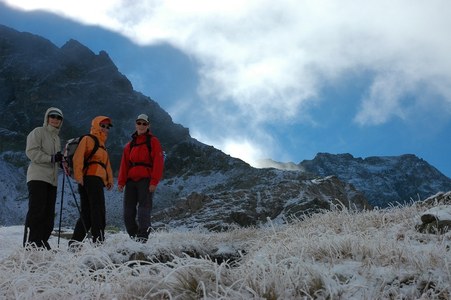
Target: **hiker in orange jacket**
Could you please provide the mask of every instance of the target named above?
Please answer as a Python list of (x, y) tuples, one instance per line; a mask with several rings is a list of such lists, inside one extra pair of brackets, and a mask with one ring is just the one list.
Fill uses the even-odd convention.
[[(132, 141), (126, 144), (123, 151), (118, 178), (118, 188), (121, 193), (125, 186), (124, 200), (124, 221), (127, 232), (131, 238), (135, 238), (139, 241), (146, 242), (149, 236), (151, 224), (150, 215), (152, 207), (153, 196), (157, 186), (163, 175), (164, 159), (162, 148), (158, 139), (150, 133), (150, 123), (147, 115), (142, 114), (137, 117), (135, 126), (136, 130), (132, 137)], [(136, 221), (136, 215), (138, 215), (138, 224)]]
[(71, 241), (69, 241), (69, 246), (75, 241), (82, 242), (91, 228), (92, 239), (94, 243), (103, 242), (105, 238), (104, 233), (106, 222), (106, 215), (104, 191), (105, 186), (109, 191), (113, 186), (113, 174), (107, 150), (105, 144), (109, 133), (109, 129), (113, 126), (110, 117), (98, 116), (92, 120), (90, 134), (97, 138), (100, 146), (89, 161), (85, 161), (94, 149), (95, 143), (94, 137), (85, 136), (81, 139), (73, 157), (74, 178), (77, 182), (80, 196), (81, 208), (80, 216), (77, 221)]

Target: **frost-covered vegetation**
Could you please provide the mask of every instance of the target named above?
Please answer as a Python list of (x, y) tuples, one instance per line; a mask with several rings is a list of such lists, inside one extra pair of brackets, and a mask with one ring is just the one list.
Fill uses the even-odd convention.
[(21, 246), (22, 227), (0, 227), (1, 238), (0, 251), (0, 299), (7, 299), (451, 299), (451, 274), (450, 233), (438, 235), (418, 233), (415, 229), (424, 210), (418, 204), (381, 210), (358, 212), (343, 210), (325, 212), (287, 225), (269, 226), (265, 228), (247, 228), (218, 233), (207, 232), (200, 230), (177, 230), (154, 232), (146, 245), (131, 241), (125, 233), (110, 233), (103, 245), (96, 246), (86, 242), (78, 252), (67, 251), (67, 241), (62, 239), (58, 248), (56, 236), (52, 238), (53, 251), (24, 250)]

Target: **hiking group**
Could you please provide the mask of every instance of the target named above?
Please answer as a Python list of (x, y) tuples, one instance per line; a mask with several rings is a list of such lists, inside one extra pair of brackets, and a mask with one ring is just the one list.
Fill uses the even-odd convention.
[[(37, 127), (28, 134), (26, 144), (26, 154), (30, 161), (27, 171), (27, 184), (29, 196), (28, 211), (26, 215), (23, 242), (24, 247), (51, 249), (48, 240), (53, 232), (58, 181), (58, 168), (64, 169), (63, 185), (64, 189), (64, 178), (71, 176), (77, 182), (80, 199), (80, 207), (76, 201), (79, 214), (72, 237), (69, 241), (69, 247), (74, 248), (87, 238), (90, 231), (93, 243), (99, 244), (105, 240), (106, 210), (104, 189), (110, 190), (114, 187), (113, 172), (105, 143), (113, 124), (111, 118), (104, 116), (97, 116), (92, 120), (90, 132), (77, 138), (69, 140), (63, 154), (59, 135), (64, 119), (63, 112), (55, 107), (51, 107), (45, 112), (43, 126)], [(151, 134), (149, 117), (141, 113), (135, 120), (135, 130), (130, 141), (124, 147), (118, 175), (118, 191), (124, 192), (123, 203), (123, 215), (126, 231), (132, 239), (145, 243), (149, 237), (151, 226), (151, 214), (153, 198), (157, 186), (163, 175), (164, 159), (162, 148), (158, 139)]]

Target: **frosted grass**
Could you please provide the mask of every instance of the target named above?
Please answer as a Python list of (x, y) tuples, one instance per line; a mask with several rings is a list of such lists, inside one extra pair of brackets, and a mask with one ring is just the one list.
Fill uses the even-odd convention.
[[(271, 225), (264, 228), (248, 228), (219, 233), (213, 233), (203, 230), (178, 230), (155, 232), (145, 245), (131, 241), (125, 233), (108, 234), (105, 244), (97, 246), (85, 242), (79, 252), (73, 253), (67, 250), (65, 239), (57, 249), (55, 236), (51, 241), (54, 251), (26, 251), (20, 247), (22, 227), (0, 227), (3, 242), (0, 248), (0, 299), (7, 299), (451, 299), (450, 234), (436, 235), (418, 233), (413, 227), (420, 222), (420, 216), (424, 209), (414, 205), (380, 210), (357, 212), (339, 209), (315, 215), (288, 225)], [(137, 253), (141, 254), (140, 260), (132, 259)]]

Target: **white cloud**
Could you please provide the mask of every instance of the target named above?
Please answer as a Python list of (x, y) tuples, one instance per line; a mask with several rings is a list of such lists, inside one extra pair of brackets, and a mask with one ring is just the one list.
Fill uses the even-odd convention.
[[(381, 124), (393, 118), (406, 118), (406, 113), (418, 106), (416, 97), (421, 98), (422, 90), (418, 89), (418, 83), (427, 90), (432, 90), (450, 106), (451, 60), (450, 18), (451, 2), (446, 0), (434, 0), (428, 1), (410, 0), (338, 1), (332, 0), (308, 1), (280, 0), (275, 6), (273, 1), (266, 0), (232, 1), (170, 1), (68, 1), (2, 0), (13, 6), (28, 9), (44, 9), (66, 16), (84, 23), (100, 25), (118, 32), (141, 44), (167, 42), (178, 48), (195, 59), (201, 67), (199, 92), (204, 105), (203, 110), (214, 115), (231, 109), (237, 118), (245, 118), (250, 127), (255, 129), (260, 124), (309, 119), (307, 112), (321, 88), (338, 80), (350, 73), (357, 74), (374, 74), (374, 80), (362, 99), (360, 108), (355, 117), (356, 123), (364, 125)], [(242, 129), (241, 122), (234, 126), (229, 124), (229, 131)], [(413, 95), (407, 102), (406, 95)], [(223, 143), (218, 139), (214, 145)], [(216, 136), (214, 131), (209, 138)]]
[(29, 11), (32, 10), (42, 10), (52, 12), (71, 19), (87, 24), (97, 25), (113, 29), (120, 31), (123, 26), (122, 24), (118, 23), (116, 18), (110, 16), (112, 12), (120, 8), (121, 0), (108, 0), (92, 1), (86, 0), (72, 1), (64, 0), (60, 1), (44, 0), (32, 1), (34, 0), (19, 0), (15, 1), (7, 0), (0, 0), (3, 2), (13, 7)]
[(359, 112), (354, 120), (363, 125), (370, 124), (381, 124), (386, 122), (390, 117), (395, 116), (402, 118), (406, 117), (405, 112), (399, 103), (403, 96), (403, 93), (409, 90), (408, 83), (401, 81), (405, 78), (400, 74), (392, 74), (389, 76), (381, 76), (375, 79), (371, 88), (369, 96), (364, 99), (360, 112)]
[(227, 140), (224, 144), (223, 148), (225, 153), (227, 153), (234, 157), (240, 158), (255, 167), (257, 162), (256, 159), (258, 157), (264, 157), (265, 155), (261, 152), (262, 147), (257, 147), (251, 142), (246, 140), (242, 141), (238, 141), (234, 139), (232, 140)]
[[(263, 130), (251, 129), (246, 130), (243, 128), (242, 134), (237, 133), (231, 134), (226, 133), (222, 135), (214, 137), (213, 139), (208, 135), (203, 134), (204, 130), (198, 130), (200, 126), (195, 126), (190, 132), (193, 137), (204, 142), (205, 144), (214, 145), (217, 149), (221, 149), (225, 153), (233, 157), (239, 158), (253, 166), (257, 166), (260, 159), (269, 157), (273, 154), (273, 150), (270, 146), (273, 142), (271, 137), (267, 136)], [(254, 135), (250, 136), (250, 132), (254, 132)]]

